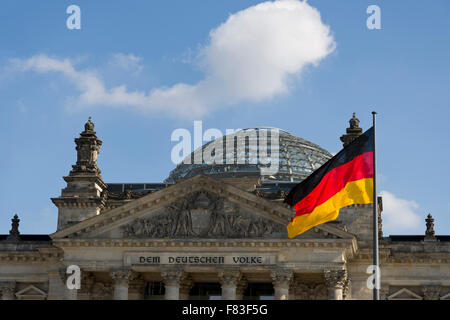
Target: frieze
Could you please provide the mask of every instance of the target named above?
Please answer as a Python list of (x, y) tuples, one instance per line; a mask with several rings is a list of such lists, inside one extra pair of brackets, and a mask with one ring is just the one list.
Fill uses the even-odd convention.
[(140, 252), (126, 252), (124, 255), (124, 265), (127, 266), (178, 265), (229, 265), (233, 266), (246, 265), (275, 265), (277, 261), (276, 255), (258, 254), (245, 253), (237, 254), (204, 253), (186, 253), (182, 254), (172, 253), (174, 254), (155, 252), (156, 253)]

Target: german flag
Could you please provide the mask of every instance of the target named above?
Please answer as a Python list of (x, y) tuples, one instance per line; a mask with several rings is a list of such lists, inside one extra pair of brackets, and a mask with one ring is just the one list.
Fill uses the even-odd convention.
[(291, 190), (284, 202), (296, 208), (296, 214), (287, 227), (289, 239), (294, 237), (317, 225), (336, 219), (341, 208), (354, 204), (366, 204), (373, 203), (373, 184), (374, 168), (373, 163), (374, 141), (374, 131), (372, 127), (352, 142), (327, 162)]

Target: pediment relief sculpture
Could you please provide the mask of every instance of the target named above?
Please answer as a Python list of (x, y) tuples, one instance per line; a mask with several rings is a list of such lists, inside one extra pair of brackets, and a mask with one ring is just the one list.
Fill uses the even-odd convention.
[(137, 219), (128, 224), (121, 227), (124, 237), (128, 237), (133, 238), (137, 237), (152, 238), (183, 238), (194, 237), (217, 238), (266, 238), (275, 237), (282, 238), (286, 237), (285, 226), (263, 217), (256, 214), (250, 214), (244, 211), (236, 204), (220, 196), (202, 190), (193, 193), (189, 196), (167, 205), (164, 211), (148, 218), (143, 218)]

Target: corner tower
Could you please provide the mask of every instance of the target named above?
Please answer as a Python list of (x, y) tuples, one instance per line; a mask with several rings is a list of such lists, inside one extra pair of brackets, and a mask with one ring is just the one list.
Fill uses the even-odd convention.
[(97, 158), (103, 141), (98, 139), (94, 130), (94, 124), (89, 116), (89, 121), (85, 124), (85, 130), (79, 134), (81, 136), (75, 139), (77, 154), (77, 163), (73, 165), (69, 175), (62, 178), (67, 182), (67, 186), (62, 191), (60, 197), (51, 199), (58, 208), (58, 230), (62, 229), (99, 214), (105, 204), (104, 191), (107, 187), (100, 176), (101, 171), (97, 166)]

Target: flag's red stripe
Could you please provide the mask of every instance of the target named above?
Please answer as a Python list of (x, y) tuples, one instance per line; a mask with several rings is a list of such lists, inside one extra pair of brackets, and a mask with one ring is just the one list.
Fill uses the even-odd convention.
[(318, 206), (325, 202), (345, 187), (348, 182), (354, 181), (362, 179), (373, 178), (373, 152), (372, 151), (361, 154), (352, 160), (328, 172), (314, 189), (305, 197), (296, 204), (294, 206), (296, 213), (295, 217), (301, 215), (310, 213)]

